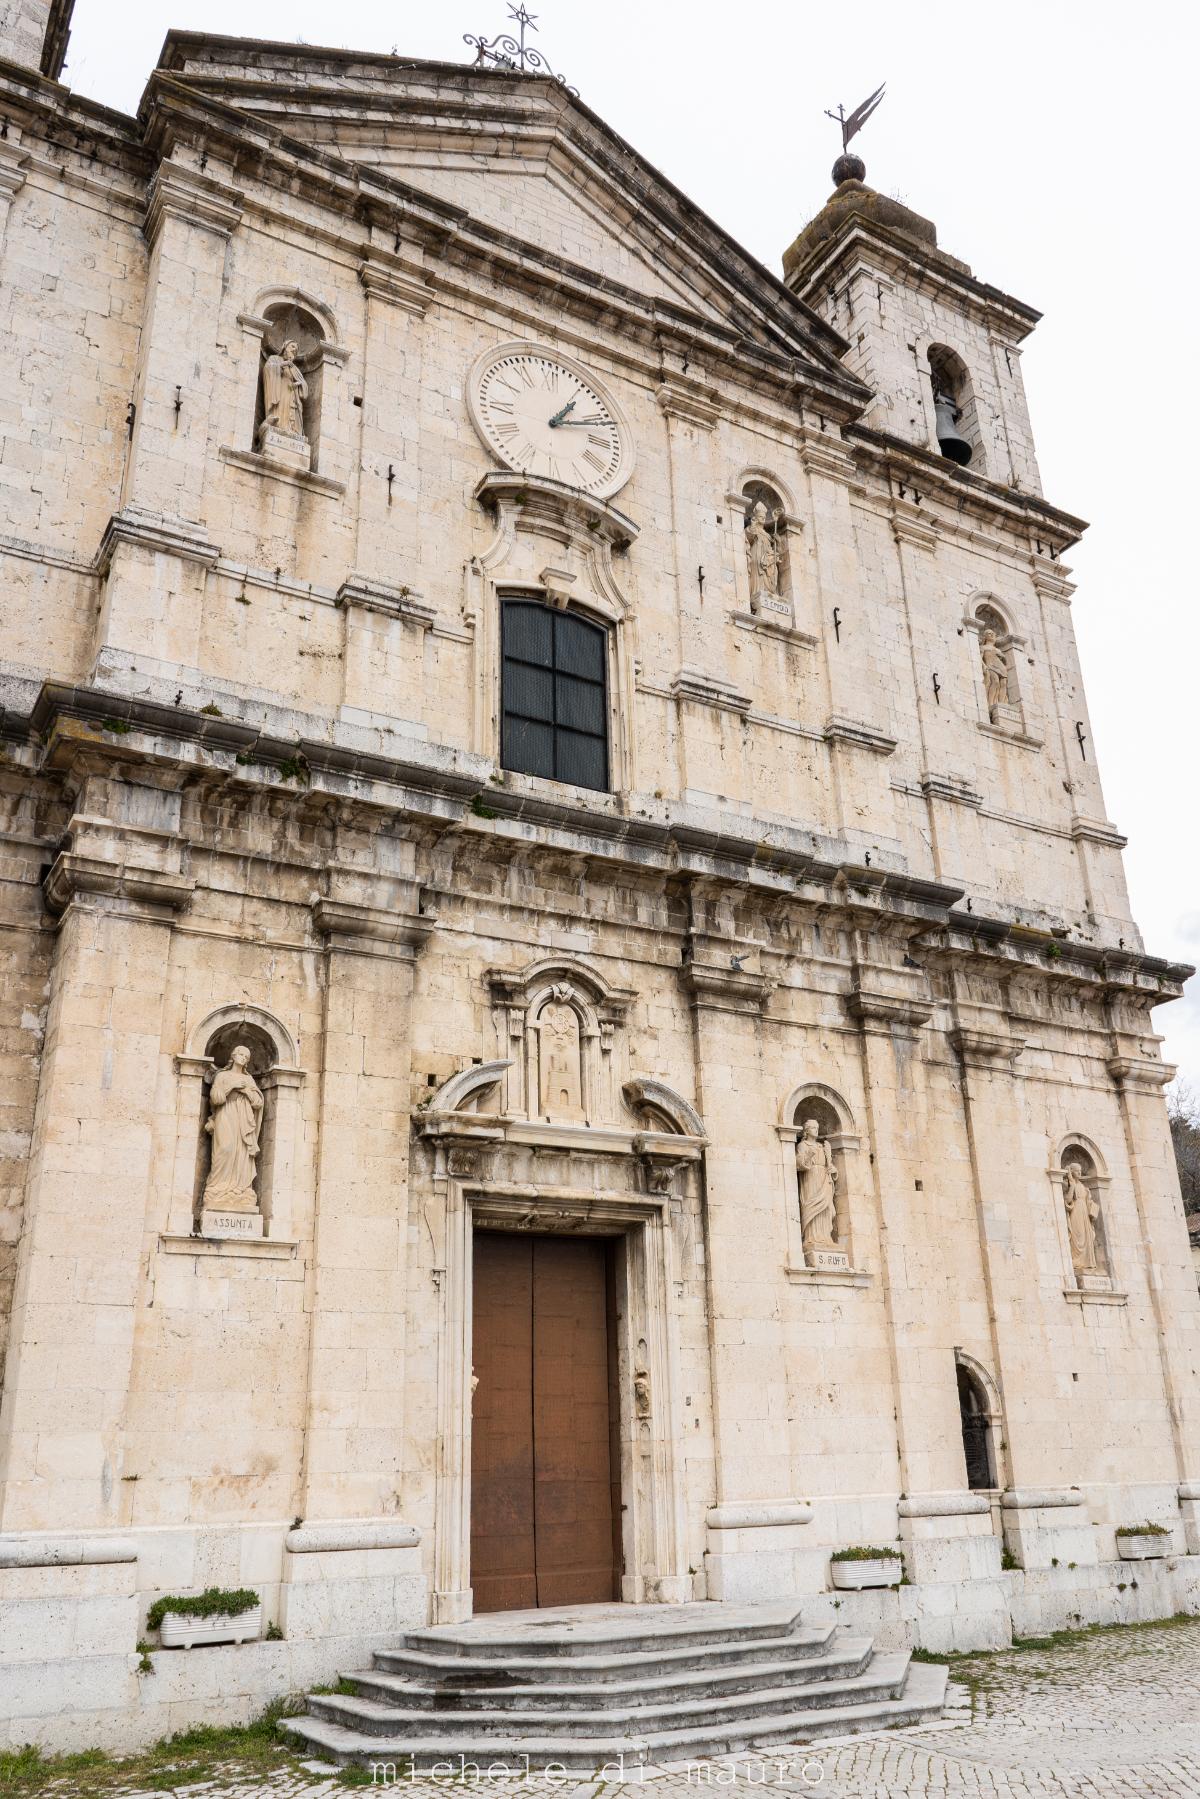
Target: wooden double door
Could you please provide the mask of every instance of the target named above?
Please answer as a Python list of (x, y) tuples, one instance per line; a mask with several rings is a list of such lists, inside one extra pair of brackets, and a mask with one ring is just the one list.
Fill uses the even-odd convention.
[(617, 1476), (612, 1243), (603, 1238), (545, 1236), (476, 1231), (474, 1237), (472, 1361), (476, 1384), (472, 1405), (471, 1578), (476, 1612), (612, 1600), (618, 1596), (620, 1503)]

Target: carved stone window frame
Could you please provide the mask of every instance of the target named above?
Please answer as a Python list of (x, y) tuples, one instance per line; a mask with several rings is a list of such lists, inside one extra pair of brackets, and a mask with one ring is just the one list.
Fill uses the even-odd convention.
[(275, 1060), (259, 1081), (267, 1102), (263, 1121), (258, 1172), (258, 1193), (265, 1237), (286, 1242), (293, 1242), (296, 1168), (301, 1137), (301, 1093), (306, 1071), (299, 1065), (296, 1039), (275, 1015), (255, 1005), (240, 1003), (223, 1006), (207, 1014), (190, 1032), (186, 1050), (173, 1057), (176, 1077), (175, 1140), (166, 1235), (176, 1238), (197, 1236), (197, 1168), (208, 1087), (218, 1068), (213, 1057), (206, 1053), (207, 1047), (221, 1031), (242, 1024), (267, 1037), (274, 1046)]
[[(495, 533), (490, 543), (466, 563), (464, 614), (474, 634), (473, 690), (475, 697), (472, 748), (494, 762), (505, 786), (559, 800), (575, 795), (591, 810), (606, 803), (615, 809), (620, 795), (636, 790), (636, 643), (633, 610), (618, 577), (618, 566), (639, 534), (636, 525), (608, 503), (536, 477), (494, 472), (478, 482), (474, 498), (495, 517)], [(606, 793), (501, 768), (503, 686), (501, 620), (503, 601), (525, 599), (578, 615), (606, 631), (609, 787)]]
[[(1112, 1180), (1098, 1146), (1082, 1133), (1072, 1131), (1060, 1141), (1047, 1172), (1051, 1188), (1060, 1253), (1064, 1272), (1063, 1296), (1074, 1303), (1123, 1303), (1126, 1296), (1118, 1287), (1108, 1197)], [(1104, 1273), (1086, 1277), (1088, 1284), (1082, 1287), (1073, 1265), (1063, 1186), (1066, 1163), (1073, 1155), (1084, 1162), (1083, 1178), (1099, 1205), (1096, 1233), (1104, 1264)]]
[[(788, 1256), (785, 1273), (795, 1283), (867, 1286), (872, 1276), (860, 1266), (857, 1240), (862, 1228), (860, 1206), (856, 1204), (854, 1160), (862, 1145), (852, 1111), (840, 1093), (826, 1084), (813, 1081), (796, 1086), (783, 1103), (775, 1130), (780, 1143), (781, 1179), (787, 1225)], [(795, 1164), (796, 1148), (804, 1127), (796, 1118), (806, 1100), (818, 1100), (834, 1114), (842, 1128), (825, 1133), (839, 1177), (834, 1194), (838, 1244), (844, 1247), (849, 1259), (848, 1269), (815, 1268), (807, 1263), (802, 1237), (797, 1173)]]

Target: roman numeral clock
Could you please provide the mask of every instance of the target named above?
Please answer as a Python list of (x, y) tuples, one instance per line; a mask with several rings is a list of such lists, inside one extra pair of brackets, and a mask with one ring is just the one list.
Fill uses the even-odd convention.
[(626, 420), (615, 400), (594, 375), (570, 357), (529, 343), (508, 343), (488, 352), (475, 363), (468, 381), (467, 397), (473, 423), (488, 448), (509, 468), (532, 478), (552, 480), (602, 499), (616, 492), (629, 478), (633, 465), (633, 442)]

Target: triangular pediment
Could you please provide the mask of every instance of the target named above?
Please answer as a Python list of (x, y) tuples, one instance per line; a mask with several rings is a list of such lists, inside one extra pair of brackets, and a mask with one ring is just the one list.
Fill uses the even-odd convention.
[(160, 66), (176, 83), (224, 108), (235, 108), (284, 137), (396, 181), (456, 208), (483, 230), (607, 286), (668, 307), (789, 360), (854, 395), (862, 390), (840, 360), (843, 343), (833, 330), (558, 82), (499, 70), (174, 32), (167, 39)]

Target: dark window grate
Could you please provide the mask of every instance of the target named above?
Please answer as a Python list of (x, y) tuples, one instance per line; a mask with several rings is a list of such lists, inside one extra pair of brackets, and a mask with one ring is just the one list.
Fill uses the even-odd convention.
[(607, 711), (607, 632), (572, 613), (559, 612), (534, 601), (506, 601), (502, 608), (502, 764), (507, 769), (601, 791), (608, 790)]

